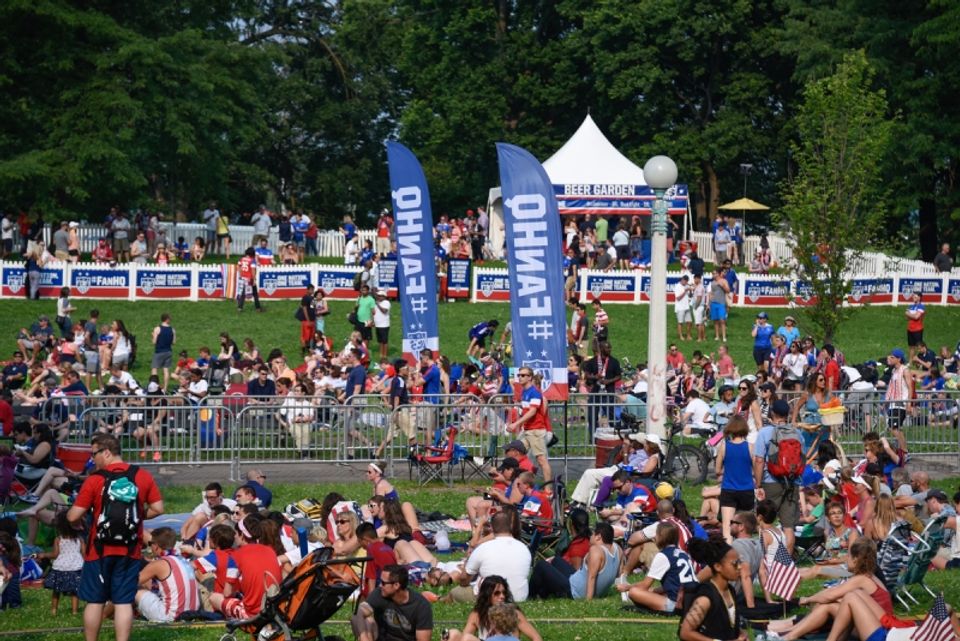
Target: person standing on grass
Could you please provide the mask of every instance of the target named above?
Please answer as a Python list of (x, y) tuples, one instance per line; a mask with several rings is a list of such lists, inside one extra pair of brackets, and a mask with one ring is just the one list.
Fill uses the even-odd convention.
[(262, 312), (257, 285), (257, 268), (258, 262), (256, 251), (252, 246), (245, 250), (244, 254), (238, 262), (238, 272), (237, 303), (238, 311), (242, 312), (246, 298), (247, 292), (249, 290), (254, 300), (255, 308), (258, 312)]
[(528, 452), (536, 459), (542, 473), (545, 482), (552, 480), (552, 471), (549, 463), (547, 449), (547, 435), (550, 429), (546, 414), (546, 406), (541, 392), (534, 383), (533, 372), (529, 367), (522, 367), (517, 375), (523, 387), (521, 398), (521, 413), (517, 420), (507, 426), (507, 431), (511, 433), (523, 432), (520, 439), (526, 447)]
[(313, 304), (313, 299), (315, 288), (313, 284), (308, 284), (305, 295), (301, 297), (298, 310), (295, 315), (300, 324), (300, 338), (301, 349), (304, 355), (311, 349), (314, 334), (315, 320), (315, 308)]
[[(675, 306), (675, 310), (679, 340), (693, 340), (693, 325), (692, 308), (694, 288), (690, 283), (688, 275), (684, 274), (678, 283), (674, 286)], [(684, 333), (684, 324), (686, 324), (686, 337)]]
[(723, 275), (723, 270), (720, 268), (715, 269), (713, 279), (709, 287), (710, 313), (710, 319), (713, 321), (715, 333), (715, 341), (727, 341), (726, 329), (727, 313), (727, 298), (730, 293), (730, 287)]
[(168, 388), (170, 375), (173, 359), (173, 346), (177, 340), (175, 330), (171, 325), (171, 318), (169, 313), (162, 313), (159, 325), (153, 329), (152, 342), (154, 346), (154, 353), (151, 365), (151, 376), (158, 376), (158, 370), (163, 369), (163, 387), (164, 393)]
[(390, 315), (391, 304), (384, 290), (378, 290), (375, 299), (375, 306), (373, 312), (373, 321), (376, 332), (376, 339), (379, 346), (379, 361), (387, 360), (389, 345)]
[(920, 292), (913, 291), (911, 295), (911, 304), (907, 309), (905, 313), (907, 320), (907, 340), (909, 352), (909, 360), (912, 361), (917, 352), (918, 347), (923, 341), (925, 308), (921, 300)]
[[(84, 557), (79, 595), (87, 604), (83, 613), (85, 641), (96, 641), (99, 636), (105, 604), (109, 601), (114, 604), (114, 628), (117, 641), (129, 641), (133, 620), (133, 604), (137, 590), (142, 554), (143, 521), (164, 514), (164, 505), (160, 491), (151, 474), (146, 470), (129, 465), (122, 460), (120, 443), (113, 435), (97, 434), (91, 439), (91, 457), (96, 469), (84, 482), (73, 505), (67, 513), (67, 520), (78, 526), (88, 511), (92, 512), (92, 523)], [(101, 520), (106, 490), (123, 498), (132, 498), (138, 518), (136, 539), (132, 545), (114, 545), (98, 540), (98, 533), (115, 519)], [(114, 505), (121, 503), (119, 499), (110, 499)]]

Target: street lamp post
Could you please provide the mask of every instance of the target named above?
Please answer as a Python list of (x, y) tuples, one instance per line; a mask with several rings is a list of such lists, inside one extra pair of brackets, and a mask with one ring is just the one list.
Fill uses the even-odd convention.
[(644, 167), (644, 178), (655, 194), (651, 223), (652, 244), (651, 269), (648, 346), (647, 357), (648, 362), (647, 431), (665, 438), (666, 390), (666, 351), (667, 335), (666, 312), (666, 262), (667, 205), (663, 198), (666, 189), (673, 186), (677, 179), (677, 166), (668, 156), (654, 156), (648, 160)]

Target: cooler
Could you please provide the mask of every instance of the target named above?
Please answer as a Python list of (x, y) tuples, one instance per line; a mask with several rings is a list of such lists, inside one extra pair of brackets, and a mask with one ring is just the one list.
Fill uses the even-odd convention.
[(608, 433), (599, 431), (594, 435), (595, 449), (595, 467), (607, 467), (611, 453), (621, 448), (622, 444), (622, 440), (615, 435), (615, 433), (610, 432)]
[(90, 457), (90, 451), (91, 449), (89, 445), (59, 445), (57, 452), (58, 457), (61, 461), (66, 469), (78, 473), (82, 472), (86, 464)]

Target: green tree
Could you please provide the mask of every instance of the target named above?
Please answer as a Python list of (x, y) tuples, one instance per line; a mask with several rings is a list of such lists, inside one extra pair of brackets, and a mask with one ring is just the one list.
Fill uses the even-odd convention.
[(833, 75), (808, 84), (797, 118), (798, 142), (792, 147), (797, 169), (796, 177), (784, 184), (784, 205), (779, 214), (779, 222), (789, 230), (792, 241), (796, 277), (806, 281), (812, 301), (804, 307), (804, 313), (826, 341), (831, 342), (837, 329), (854, 311), (843, 304), (851, 291), (850, 268), (875, 239), (882, 220), (885, 191), (881, 170), (882, 161), (890, 146), (894, 123), (888, 116), (885, 91), (872, 88), (873, 73), (862, 50), (846, 56)]

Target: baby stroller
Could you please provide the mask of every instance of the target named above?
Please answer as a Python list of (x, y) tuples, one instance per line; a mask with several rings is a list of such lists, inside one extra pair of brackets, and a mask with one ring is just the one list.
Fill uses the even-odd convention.
[[(235, 631), (240, 630), (250, 634), (252, 638), (261, 641), (266, 640), (303, 641), (314, 639), (321, 641), (344, 641), (340, 636), (325, 636), (319, 626), (337, 612), (354, 592), (360, 587), (364, 564), (368, 558), (331, 559), (333, 548), (318, 548), (306, 556), (280, 584), (278, 588), (268, 591), (263, 607), (255, 617), (243, 620), (230, 620), (226, 622), (227, 632), (219, 641), (236, 641)], [(360, 564), (360, 575), (352, 566)]]

